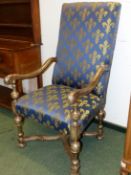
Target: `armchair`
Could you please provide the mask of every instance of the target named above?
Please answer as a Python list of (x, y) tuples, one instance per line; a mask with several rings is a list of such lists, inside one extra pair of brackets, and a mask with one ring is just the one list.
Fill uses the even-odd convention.
[[(16, 74), (9, 75), (5, 77), (6, 84), (11, 84), (13, 89), (11, 95), (13, 100), (12, 105), (13, 111), (15, 115), (15, 122), (18, 129), (18, 142), (20, 147), (24, 147), (27, 141), (36, 140), (44, 141), (62, 139), (65, 149), (71, 160), (71, 175), (80, 175), (80, 164), (79, 155), (81, 148), (80, 140), (82, 136), (96, 136), (99, 140), (103, 138), (103, 120), (105, 116), (104, 108), (106, 101), (106, 94), (115, 44), (121, 6), (119, 3), (111, 2), (83, 2), (81, 3), (65, 3), (62, 8), (61, 20), (60, 27), (56, 58), (51, 58), (46, 61), (41, 68), (31, 73), (22, 75)], [(52, 85), (46, 86), (28, 94), (19, 97), (19, 93), (16, 88), (16, 82), (19, 81), (37, 76), (45, 72), (54, 61), (55, 63)], [(41, 135), (31, 136), (25, 136), (23, 129), (23, 120), (26, 118), (30, 118), (34, 119), (41, 124), (46, 125), (58, 131), (58, 135), (52, 136), (45, 136)], [(98, 121), (98, 126), (97, 131), (88, 133), (86, 130), (88, 125), (95, 117)]]

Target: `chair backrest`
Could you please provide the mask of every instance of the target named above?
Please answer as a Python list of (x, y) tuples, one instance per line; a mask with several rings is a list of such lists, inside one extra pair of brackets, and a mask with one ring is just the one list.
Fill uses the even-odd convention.
[[(78, 3), (69, 3), (63, 4), (62, 10), (60, 27), (58, 45), (57, 50), (57, 54), (56, 54), (58, 61), (55, 66), (54, 70), (53, 79), (53, 84), (61, 84), (77, 88), (80, 88), (86, 86), (90, 82), (98, 67), (98, 65), (104, 64), (108, 65), (110, 70), (112, 61), (115, 44), (120, 12), (121, 7), (120, 3), (112, 2), (82, 2)], [(103, 75), (94, 91), (95, 95), (102, 96), (106, 94), (109, 78), (110, 71), (109, 71), (104, 74)]]

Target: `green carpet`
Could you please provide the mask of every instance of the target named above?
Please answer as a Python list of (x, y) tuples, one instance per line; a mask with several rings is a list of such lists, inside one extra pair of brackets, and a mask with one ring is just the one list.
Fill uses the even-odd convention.
[[(6, 110), (0, 109), (0, 175), (69, 175), (70, 163), (68, 157), (64, 151), (62, 143), (60, 141), (48, 142), (32, 142), (28, 143), (28, 146), (23, 149), (17, 148), (16, 135), (16, 131), (15, 127), (13, 123), (13, 117), (12, 113)], [(124, 138), (125, 134), (106, 128), (105, 129), (105, 137), (103, 141), (98, 141), (94, 138), (82, 138), (83, 145), (83, 149), (80, 156), (81, 164), (81, 175), (115, 175), (119, 174), (120, 162), (123, 152)], [(36, 134), (48, 133), (55, 132), (53, 131), (49, 132), (49, 129), (43, 127), (33, 121), (29, 120), (25, 124), (25, 132), (29, 134), (33, 134), (38, 133)]]

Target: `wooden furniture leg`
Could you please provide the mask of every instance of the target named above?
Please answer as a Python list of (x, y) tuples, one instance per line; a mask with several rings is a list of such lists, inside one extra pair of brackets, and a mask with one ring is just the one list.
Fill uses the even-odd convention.
[(127, 130), (125, 144), (124, 150), (124, 154), (123, 158), (121, 162), (121, 169), (120, 171), (121, 175), (129, 175), (130, 172), (131, 174), (131, 98), (130, 100), (129, 113), (128, 117), (128, 121)]

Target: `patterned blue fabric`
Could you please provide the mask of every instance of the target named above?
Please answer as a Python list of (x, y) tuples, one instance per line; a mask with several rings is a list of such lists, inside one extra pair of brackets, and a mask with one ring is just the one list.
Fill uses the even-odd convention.
[[(71, 122), (71, 113), (73, 110), (73, 106), (69, 102), (67, 98), (69, 93), (74, 89), (83, 87), (89, 83), (96, 72), (98, 65), (105, 64), (111, 67), (112, 60), (116, 37), (118, 25), (120, 9), (120, 4), (112, 2), (92, 2), (90, 3), (86, 2), (84, 3), (74, 3), (64, 4), (62, 9), (60, 29), (57, 51), (57, 55), (58, 61), (55, 66), (53, 77), (53, 85), (42, 88), (36, 91), (24, 96), (19, 99), (16, 105), (16, 112), (21, 116), (29, 118), (33, 118), (42, 124), (52, 127), (61, 132), (67, 133), (69, 131)], [(105, 96), (107, 88), (110, 70), (103, 75), (98, 84), (95, 90), (91, 93), (80, 98), (78, 102), (78, 109), (81, 115), (80, 120), (81, 130), (85, 129), (90, 120), (99, 112), (99, 110), (104, 108), (105, 102)]]
[[(71, 121), (71, 113), (73, 110), (73, 106), (69, 104), (68, 98), (68, 94), (73, 90), (73, 88), (61, 85), (51, 85), (40, 89), (34, 92), (29, 93), (29, 94), (22, 97), (18, 100), (16, 107), (16, 111), (18, 115), (29, 118), (32, 118), (38, 121), (39, 123), (44, 124), (53, 128), (54, 128), (60, 132), (65, 132), (66, 134), (69, 130)], [(78, 111), (79, 110), (81, 115), (80, 119), (81, 129), (82, 130), (86, 127), (88, 123), (103, 105), (103, 101), (100, 98), (93, 94), (89, 94), (91, 95), (84, 96), (79, 99)]]
[[(64, 4), (62, 9), (60, 29), (58, 45), (57, 50), (57, 55), (58, 61), (56, 65), (54, 70), (53, 81), (54, 84), (61, 84), (66, 85), (72, 87), (79, 88), (83, 87), (89, 83), (96, 72), (97, 66), (103, 64), (107, 64), (110, 68), (111, 66), (114, 48), (116, 39), (116, 35), (118, 26), (119, 16), (121, 6), (119, 3), (111, 2), (83, 2), (81, 3), (74, 3)], [(102, 77), (93, 93), (97, 94), (97, 95), (101, 96), (106, 94), (109, 77), (110, 72), (106, 72)]]

